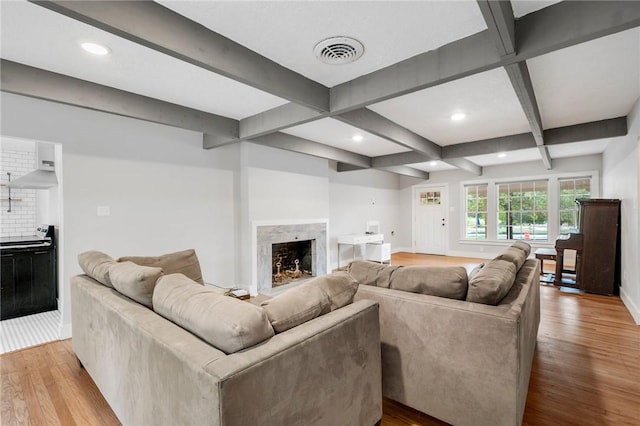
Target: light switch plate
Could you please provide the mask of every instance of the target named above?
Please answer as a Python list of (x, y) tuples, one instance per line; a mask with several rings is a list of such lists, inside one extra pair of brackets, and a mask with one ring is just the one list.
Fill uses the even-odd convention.
[(97, 216), (102, 217), (106, 216), (110, 216), (110, 207), (108, 206), (98, 206), (97, 209)]

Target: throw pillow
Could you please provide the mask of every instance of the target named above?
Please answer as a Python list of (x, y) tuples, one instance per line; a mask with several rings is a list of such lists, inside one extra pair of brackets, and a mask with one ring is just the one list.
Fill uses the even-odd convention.
[(462, 267), (405, 266), (397, 269), (391, 277), (390, 288), (397, 290), (460, 300), (464, 300), (467, 292), (468, 281), (466, 269)]
[(531, 252), (531, 247), (529, 244), (522, 240), (516, 240), (511, 246), (511, 247), (517, 248), (525, 252), (525, 258), (529, 256)]
[(347, 268), (347, 272), (362, 285), (371, 285), (385, 288), (389, 288), (391, 276), (400, 266), (392, 266), (364, 260), (357, 259), (351, 262)]
[(334, 273), (314, 278), (300, 285), (303, 286), (314, 286), (318, 287), (328, 296), (330, 303), (330, 310), (332, 311), (352, 303), (354, 296), (358, 289), (358, 282), (348, 273), (343, 271), (339, 271)]
[(468, 277), (468, 281), (470, 281), (485, 265), (485, 263), (480, 263), (480, 264), (476, 266), (469, 272)]
[(527, 256), (524, 251), (518, 248), (514, 247), (509, 247), (494, 259), (500, 260), (504, 260), (512, 262), (516, 266), (516, 270), (519, 270), (527, 259)]
[(163, 273), (162, 268), (144, 266), (138, 265), (132, 262), (122, 262), (120, 263), (115, 263), (110, 267), (109, 272), (113, 286), (120, 293), (152, 309), (152, 298), (155, 286), (158, 280)]
[(302, 284), (286, 291), (272, 298), (261, 303), (275, 332), (279, 333), (300, 325), (325, 313), (330, 312), (331, 308), (331, 303), (328, 296), (320, 287), (314, 286), (305, 286)]
[(205, 286), (199, 285), (192, 280), (182, 274), (173, 274), (160, 277), (153, 294), (153, 306), (155, 312), (185, 329), (226, 353), (230, 354), (255, 345), (268, 339), (275, 334), (270, 324), (265, 311), (260, 307), (247, 302), (223, 295)]
[(86, 251), (78, 255), (78, 262), (84, 273), (107, 287), (113, 287), (109, 274), (109, 268), (116, 263), (115, 260), (105, 253), (98, 251)]
[(144, 266), (158, 267), (163, 269), (165, 274), (181, 273), (200, 284), (204, 285), (200, 264), (194, 249), (180, 251), (159, 256), (127, 256), (118, 258), (118, 262), (124, 262), (129, 261)]
[(506, 260), (494, 259), (486, 265), (470, 280), (466, 299), (467, 301), (492, 305), (497, 305), (509, 292), (514, 282), (516, 274), (516, 267), (514, 263)]

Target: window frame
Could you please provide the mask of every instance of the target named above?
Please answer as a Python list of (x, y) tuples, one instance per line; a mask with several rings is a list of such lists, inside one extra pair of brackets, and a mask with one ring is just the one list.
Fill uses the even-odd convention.
[[(523, 182), (541, 180), (548, 180), (547, 204), (548, 216), (548, 240), (531, 240), (535, 245), (541, 247), (553, 247), (556, 239), (559, 235), (559, 180), (570, 178), (591, 178), (591, 198), (598, 198), (600, 194), (600, 170), (584, 170), (579, 171), (539, 175), (531, 175), (515, 177), (487, 177), (483, 179), (468, 180), (459, 182), (459, 209), (458, 213), (459, 221), (459, 234), (458, 243), (465, 245), (481, 245), (507, 246), (511, 244), (513, 240), (498, 240), (497, 235), (498, 218), (497, 205), (497, 183)], [(488, 210), (487, 215), (487, 238), (483, 240), (466, 239), (466, 186), (484, 184), (488, 184), (487, 199)]]

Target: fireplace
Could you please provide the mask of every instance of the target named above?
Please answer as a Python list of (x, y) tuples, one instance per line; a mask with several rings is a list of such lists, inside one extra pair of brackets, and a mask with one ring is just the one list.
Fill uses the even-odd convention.
[[(263, 293), (269, 293), (272, 288), (277, 287), (283, 288), (287, 284), (299, 279), (325, 275), (328, 270), (328, 219), (289, 221), (285, 223), (272, 222), (268, 223), (253, 221), (253, 248), (252, 285), (250, 290), (252, 294)], [(274, 281), (275, 275), (278, 275), (278, 263), (280, 263), (279, 277)], [(294, 263), (297, 258), (298, 264)]]
[(313, 250), (315, 246), (315, 240), (304, 240), (272, 244), (272, 287), (275, 287), (296, 281), (311, 278), (313, 271)]

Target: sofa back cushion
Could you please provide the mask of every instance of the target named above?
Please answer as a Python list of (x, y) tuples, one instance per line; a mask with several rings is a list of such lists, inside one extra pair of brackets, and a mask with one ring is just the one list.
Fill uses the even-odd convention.
[(163, 273), (162, 268), (143, 266), (130, 262), (122, 262), (120, 263), (114, 263), (109, 269), (109, 275), (114, 288), (122, 294), (152, 309), (152, 297), (157, 281)]
[(531, 247), (529, 244), (522, 240), (516, 240), (518, 241), (514, 241), (514, 243), (509, 247), (516, 248), (517, 248), (525, 252), (525, 258), (529, 256), (531, 251)]
[(184, 328), (225, 353), (230, 354), (255, 345), (273, 336), (274, 332), (265, 312), (261, 307), (219, 293), (205, 286), (199, 285), (194, 281), (182, 274), (164, 275), (157, 283), (153, 296), (153, 307), (155, 312), (167, 319)]
[(364, 260), (357, 259), (351, 262), (346, 270), (360, 285), (370, 285), (378, 287), (389, 288), (391, 275), (400, 266), (392, 266)]
[(161, 267), (166, 275), (177, 273), (181, 273), (200, 284), (204, 285), (200, 264), (194, 248), (158, 256), (127, 256), (118, 258), (118, 262), (122, 262), (129, 261), (144, 266)]
[(509, 292), (514, 282), (517, 270), (515, 265), (512, 261), (499, 259), (494, 259), (485, 265), (469, 282), (468, 290), (466, 298), (467, 301), (492, 305), (497, 305)]
[(528, 255), (521, 249), (512, 246), (508, 248), (498, 255), (495, 259), (509, 261), (513, 263), (516, 267), (516, 271), (520, 269), (526, 260)]
[(337, 309), (353, 302), (353, 298), (358, 288), (358, 282), (347, 273), (342, 271), (318, 277), (305, 282), (261, 303), (264, 308), (273, 327), (276, 332), (282, 332), (329, 312)]
[(436, 296), (460, 300), (464, 300), (467, 292), (468, 282), (467, 273), (465, 267), (444, 267), (422, 266), (405, 266), (399, 268), (391, 275), (390, 284), (391, 289)]
[(113, 287), (109, 274), (109, 268), (116, 263), (115, 260), (105, 253), (98, 251), (86, 251), (78, 255), (78, 262), (84, 273), (107, 287)]

